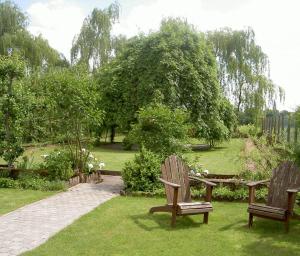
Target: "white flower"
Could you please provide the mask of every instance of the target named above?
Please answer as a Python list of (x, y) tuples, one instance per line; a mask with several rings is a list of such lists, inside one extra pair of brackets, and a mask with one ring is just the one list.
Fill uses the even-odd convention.
[(86, 166), (88, 166), (89, 171), (94, 167), (92, 163), (90, 163)]
[(100, 162), (99, 165), (100, 171), (104, 166), (105, 168), (105, 163), (104, 162)]
[(200, 173), (196, 173), (196, 176), (201, 176), (201, 174)]
[(86, 151), (85, 147), (84, 149), (83, 147), (81, 150), (82, 153), (85, 153)]
[(206, 175), (210, 174), (209, 173), (209, 171), (207, 169), (202, 172)]
[(40, 156), (45, 159), (46, 158), (50, 155), (47, 154), (44, 154)]
[(94, 159), (94, 157), (90, 152), (88, 156), (90, 159)]

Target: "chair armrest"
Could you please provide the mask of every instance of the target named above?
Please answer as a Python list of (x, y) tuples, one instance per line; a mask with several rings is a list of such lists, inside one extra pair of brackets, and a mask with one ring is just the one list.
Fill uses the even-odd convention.
[(292, 213), (293, 209), (294, 205), (293, 205), (295, 201), (296, 193), (300, 191), (300, 188), (296, 188), (292, 189), (287, 189), (288, 197), (288, 203), (287, 208), (288, 206), (288, 211), (289, 217)]
[(270, 181), (269, 179), (265, 180), (257, 181), (247, 183), (246, 185), (249, 187), (254, 187), (260, 184), (263, 184)]
[(170, 186), (174, 188), (180, 188), (180, 185), (173, 183), (167, 181), (161, 178), (159, 178), (160, 181), (166, 185)]
[(204, 183), (209, 186), (216, 186), (216, 184), (207, 180), (192, 176), (189, 176), (190, 179), (196, 180)]
[(212, 182), (208, 181), (207, 180), (192, 176), (189, 176), (190, 179), (202, 182), (206, 185), (206, 194), (205, 201), (207, 202), (211, 202), (212, 200), (212, 191), (214, 186), (216, 186), (216, 184)]
[(300, 192), (300, 188), (295, 188), (293, 189), (287, 189), (287, 192), (290, 193), (295, 193)]
[(262, 184), (263, 184), (270, 181), (271, 180), (268, 179), (264, 180), (251, 182), (250, 181), (247, 185), (249, 189), (249, 196), (248, 203), (251, 204), (255, 202), (255, 189), (257, 185)]

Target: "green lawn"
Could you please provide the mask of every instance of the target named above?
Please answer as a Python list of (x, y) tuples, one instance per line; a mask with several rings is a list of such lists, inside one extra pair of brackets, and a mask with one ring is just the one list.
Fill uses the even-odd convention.
[(242, 169), (243, 165), (240, 156), (245, 144), (245, 139), (235, 139), (235, 138), (221, 144), (217, 147), (212, 150), (193, 152), (186, 155), (191, 158), (195, 157), (199, 157), (199, 161), (205, 169), (208, 169), (210, 173), (219, 174), (237, 174)]
[(202, 224), (202, 216), (191, 216), (179, 218), (175, 229), (170, 229), (170, 214), (158, 213), (149, 216), (148, 211), (150, 207), (164, 203), (163, 199), (148, 198), (118, 197), (102, 205), (92, 212), (86, 215), (53, 237), (47, 242), (31, 252), (24, 255), (128, 255), (148, 256), (155, 255), (198, 255), (221, 256), (226, 255), (235, 256), (252, 255), (261, 256), (265, 255), (280, 256), (287, 255), (291, 256), (300, 255), (300, 222), (292, 222), (290, 233), (286, 234), (282, 223), (263, 219), (254, 219), (254, 227), (250, 230), (246, 227), (248, 216), (246, 212), (247, 203), (214, 202), (214, 211), (210, 216), (208, 225)]
[[(95, 147), (91, 149), (90, 149), (92, 153), (99, 161), (103, 161), (105, 164), (105, 169), (110, 170), (121, 171), (123, 167), (125, 162), (130, 160), (133, 159), (136, 152), (134, 151), (130, 151), (111, 149), (103, 147)], [(58, 146), (54, 146), (50, 145), (52, 146), (30, 148), (25, 151), (25, 155), (32, 156), (34, 157), (34, 161), (35, 163), (39, 163), (43, 161), (42, 155), (47, 154), (48, 154), (52, 151), (59, 148)]]
[(58, 192), (33, 191), (31, 190), (9, 189), (0, 189), (0, 215), (14, 210), (25, 205), (33, 202), (47, 197), (56, 193)]
[[(223, 143), (217, 147), (211, 150), (191, 152), (186, 154), (189, 158), (199, 157), (199, 162), (207, 169), (212, 173), (225, 174), (235, 174), (239, 172), (242, 168), (242, 164), (240, 160), (240, 155), (245, 143), (245, 139), (232, 139), (229, 141)], [(134, 158), (136, 151), (126, 151), (118, 149), (113, 149), (104, 145), (100, 147), (95, 147), (91, 149), (92, 152), (95, 157), (106, 164), (105, 169), (112, 170), (121, 171), (123, 167), (125, 162), (130, 160)], [(51, 145), (46, 147), (38, 146), (29, 148), (25, 151), (25, 155), (32, 156), (34, 157), (34, 162), (38, 163), (42, 161), (41, 155), (47, 154), (55, 149), (60, 147)]]

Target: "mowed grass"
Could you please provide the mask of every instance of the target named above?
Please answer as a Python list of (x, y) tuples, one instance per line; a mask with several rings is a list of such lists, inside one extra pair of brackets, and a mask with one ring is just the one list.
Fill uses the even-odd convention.
[(54, 194), (58, 192), (40, 191), (27, 190), (13, 189), (0, 189), (0, 215), (7, 213), (21, 207), (25, 205), (41, 199), (45, 198)]
[(287, 255), (291, 256), (300, 255), (300, 245), (299, 241), (300, 231), (300, 222), (292, 221), (290, 232), (285, 234), (283, 223), (264, 219), (255, 219), (253, 228), (249, 230), (246, 225), (248, 217), (246, 210), (247, 204), (243, 203), (214, 202), (214, 212), (210, 214), (208, 225), (202, 224), (202, 215), (179, 217), (175, 229), (170, 228), (170, 214), (163, 213), (147, 214), (150, 207), (165, 204), (165, 199), (124, 197), (118, 197), (105, 203), (92, 212), (86, 215), (53, 237), (47, 242), (31, 252), (24, 254), (28, 256), (41, 255), (104, 255), (145, 256), (158, 255), (162, 256), (177, 255), (241, 256), (245, 255), (268, 256), (278, 256)]
[[(126, 162), (134, 158), (136, 151), (128, 151), (116, 149), (111, 149), (104, 147), (94, 147), (89, 149), (92, 153), (95, 158), (97, 158), (97, 161), (103, 161), (105, 164), (105, 170), (121, 171), (125, 163)], [(42, 155), (47, 154), (48, 154), (56, 149), (61, 149), (61, 147), (52, 145), (49, 145), (51, 146), (29, 148), (26, 150), (24, 155), (26, 155), (30, 157), (34, 157), (34, 163), (40, 163), (44, 160), (43, 159)]]
[[(242, 169), (243, 165), (240, 156), (245, 144), (245, 139), (232, 139), (229, 141), (224, 142), (213, 149), (204, 151), (195, 151), (185, 154), (190, 159), (197, 158), (199, 162), (203, 165), (203, 168), (208, 169), (210, 173), (223, 174), (236, 174)], [(110, 147), (107, 145), (102, 145), (104, 146), (90, 148), (90, 150), (97, 159), (105, 163), (105, 167), (104, 169), (108, 170), (121, 171), (125, 164), (125, 162), (132, 160), (137, 151), (126, 151), (119, 148), (121, 147)], [(34, 157), (34, 163), (39, 163), (43, 161), (41, 155), (48, 154), (52, 151), (56, 149), (60, 149), (60, 147), (55, 145), (51, 145), (47, 146), (39, 146), (27, 148), (25, 152), (25, 155)]]
[(243, 139), (234, 138), (229, 141), (224, 142), (216, 147), (210, 150), (204, 151), (200, 151), (188, 153), (187, 156), (191, 159), (198, 158), (198, 162), (202, 164), (204, 169), (208, 169), (210, 173), (219, 174), (237, 174), (242, 170), (244, 162), (241, 159), (241, 155), (245, 145), (245, 140)]

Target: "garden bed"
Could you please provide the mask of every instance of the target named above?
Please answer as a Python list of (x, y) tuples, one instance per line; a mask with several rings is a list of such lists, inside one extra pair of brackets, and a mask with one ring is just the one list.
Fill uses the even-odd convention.
[(70, 181), (67, 181), (68, 187), (71, 187), (76, 185), (80, 183), (99, 183), (103, 181), (102, 177), (101, 179), (101, 175), (100, 171), (95, 172), (90, 174), (82, 174), (84, 175), (80, 177), (79, 175), (73, 177), (68, 180)]

